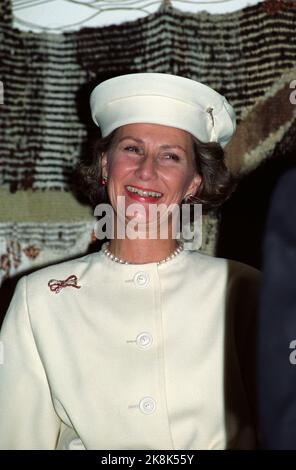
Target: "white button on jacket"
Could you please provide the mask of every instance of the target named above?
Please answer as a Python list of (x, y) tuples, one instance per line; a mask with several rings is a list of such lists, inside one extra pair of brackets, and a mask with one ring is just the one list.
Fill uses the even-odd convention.
[(154, 412), (156, 407), (156, 403), (155, 400), (151, 397), (145, 397), (140, 401), (139, 406), (141, 411), (146, 414), (150, 414)]
[(136, 287), (146, 287), (149, 283), (149, 274), (145, 272), (137, 272), (134, 277), (134, 280)]
[[(254, 364), (255, 319), (259, 288), (259, 276), (257, 271), (243, 264), (211, 257), (195, 252), (183, 251), (169, 262), (162, 264), (125, 265), (113, 262), (100, 252), (40, 270), (20, 280), (2, 327), (0, 339), (4, 349), (4, 362), (0, 367), (0, 449), (185, 449), (250, 449), (255, 447), (252, 408)], [(73, 275), (77, 277), (78, 289), (69, 283), (56, 293), (47, 286), (50, 280), (64, 280)]]
[(151, 334), (147, 332), (143, 332), (138, 335), (136, 339), (136, 342), (140, 348), (146, 348), (150, 347), (153, 341), (153, 338)]

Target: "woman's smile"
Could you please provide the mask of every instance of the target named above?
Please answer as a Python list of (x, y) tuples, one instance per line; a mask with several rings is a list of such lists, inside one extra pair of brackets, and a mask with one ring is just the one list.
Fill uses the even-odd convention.
[(156, 203), (162, 198), (163, 194), (163, 193), (160, 192), (153, 189), (141, 187), (139, 186), (130, 185), (126, 185), (125, 187), (125, 191), (130, 198), (135, 200), (141, 203)]

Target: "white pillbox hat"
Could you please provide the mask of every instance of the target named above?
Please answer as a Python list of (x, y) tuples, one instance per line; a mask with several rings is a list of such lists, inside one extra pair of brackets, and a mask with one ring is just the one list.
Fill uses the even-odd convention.
[(107, 80), (95, 87), (91, 94), (90, 104), (93, 121), (100, 127), (103, 138), (122, 125), (136, 123), (142, 123), (159, 124), (182, 129), (189, 132), (203, 142), (218, 142), (223, 147), (231, 140), (236, 128), (236, 121), (234, 109), (222, 95), (202, 83), (184, 77), (162, 73), (135, 73), (115, 77)]

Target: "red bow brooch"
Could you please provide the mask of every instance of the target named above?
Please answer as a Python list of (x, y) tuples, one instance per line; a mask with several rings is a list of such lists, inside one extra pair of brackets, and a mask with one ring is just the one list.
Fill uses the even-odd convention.
[(63, 288), (68, 287), (73, 287), (77, 289), (81, 288), (81, 286), (77, 285), (77, 280), (78, 282), (77, 276), (73, 275), (70, 275), (67, 279), (63, 280), (61, 280), (51, 279), (48, 283), (48, 285), (51, 291), (56, 293), (57, 295)]

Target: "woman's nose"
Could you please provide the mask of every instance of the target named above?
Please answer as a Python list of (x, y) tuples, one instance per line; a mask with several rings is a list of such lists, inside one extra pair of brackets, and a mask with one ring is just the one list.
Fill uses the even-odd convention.
[(136, 171), (136, 175), (141, 179), (150, 179), (154, 177), (156, 173), (156, 159), (151, 155), (145, 155), (139, 162)]

